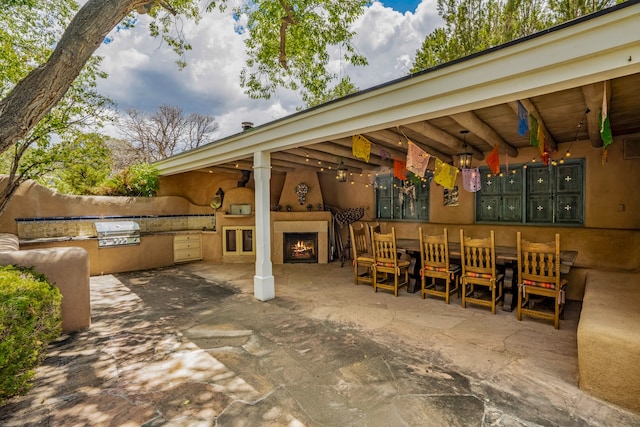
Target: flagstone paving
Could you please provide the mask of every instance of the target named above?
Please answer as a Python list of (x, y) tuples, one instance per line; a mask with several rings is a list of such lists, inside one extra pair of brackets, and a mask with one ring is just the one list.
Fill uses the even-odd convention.
[(437, 299), (401, 292), (398, 298), (382, 290), (375, 295), (370, 287), (353, 285), (351, 268), (334, 263), (327, 265), (294, 265), (274, 266), (277, 299), (262, 303), (253, 298), (253, 265), (234, 264), (216, 265), (201, 262), (156, 270), (92, 277), (92, 328), (62, 338), (51, 346), (48, 357), (38, 372), (34, 388), (25, 396), (11, 400), (0, 409), (0, 425), (7, 426), (407, 426), (583, 426), (640, 426), (640, 417), (582, 393), (577, 386), (576, 329), (580, 304), (570, 304), (559, 332), (549, 323), (528, 319), (518, 322), (514, 313), (500, 311), (494, 316), (486, 308), (461, 308), (456, 297), (449, 306)]

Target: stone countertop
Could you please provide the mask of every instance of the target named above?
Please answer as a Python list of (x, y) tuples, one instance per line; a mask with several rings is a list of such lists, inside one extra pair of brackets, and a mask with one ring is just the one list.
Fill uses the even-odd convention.
[[(62, 242), (79, 241), (97, 240), (97, 236), (61, 236), (59, 237), (36, 238), (30, 239), (20, 239), (19, 241), (20, 245), (27, 245)], [(197, 230), (191, 229), (186, 230), (157, 231), (145, 232), (141, 232), (141, 237), (155, 235), (168, 235), (185, 234), (208, 233), (215, 233), (214, 229), (208, 229), (204, 230), (198, 229)]]

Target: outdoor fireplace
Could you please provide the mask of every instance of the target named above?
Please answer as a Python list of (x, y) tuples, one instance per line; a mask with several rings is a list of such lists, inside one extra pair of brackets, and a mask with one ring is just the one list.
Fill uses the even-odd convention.
[(301, 233), (283, 233), (283, 263), (318, 263), (318, 232), (305, 232)]

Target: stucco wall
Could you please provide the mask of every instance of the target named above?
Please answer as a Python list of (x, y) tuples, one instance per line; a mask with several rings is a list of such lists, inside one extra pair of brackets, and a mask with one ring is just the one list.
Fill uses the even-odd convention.
[[(447, 225), (452, 241), (457, 241), (460, 227), (482, 234), (493, 228), (496, 232), (498, 244), (514, 245), (516, 230), (549, 241), (555, 232), (561, 232), (562, 248), (577, 250), (579, 254), (570, 277), (573, 282), (571, 296), (581, 298), (586, 270), (592, 268), (621, 271), (640, 271), (640, 199), (634, 189), (640, 188), (640, 159), (623, 159), (623, 142), (617, 138), (609, 148), (606, 164), (602, 162), (602, 149), (593, 147), (586, 141), (560, 145), (557, 153), (564, 153), (571, 147), (572, 158), (585, 158), (585, 225), (576, 227), (556, 227), (494, 224), (475, 225), (474, 194), (463, 190), (461, 174), (456, 182), (460, 189), (458, 206), (443, 206), (443, 188), (432, 182), (430, 194), (430, 223), (387, 221), (383, 223), (383, 230), (395, 226), (399, 237), (417, 237), (418, 227), (441, 228)], [(0, 218), (0, 232), (16, 233), (15, 218), (60, 216), (119, 215), (211, 214), (210, 201), (220, 187), (225, 193), (224, 204), (218, 211), (218, 232), (203, 232), (203, 258), (212, 262), (223, 262), (220, 228), (226, 225), (255, 225), (255, 218), (251, 216), (240, 218), (226, 215), (231, 204), (251, 204), (254, 211), (254, 184), (252, 175), (243, 188), (237, 186), (243, 174), (232, 170), (228, 172), (194, 172), (162, 178), (159, 198), (137, 198), (85, 197), (59, 195), (29, 181), (21, 187), (5, 212)], [(334, 171), (317, 173), (305, 170), (287, 174), (273, 173), (271, 180), (270, 206), (290, 204), (294, 213), (306, 211), (306, 205), (310, 202), (316, 211), (319, 203), (339, 208), (363, 207), (365, 211), (362, 221), (375, 221), (375, 191), (371, 185), (376, 175), (366, 170), (361, 174), (350, 176), (348, 182), (337, 182)], [(521, 149), (518, 157), (509, 159), (509, 164), (520, 164), (531, 160), (537, 153), (537, 147)], [(307, 203), (299, 205), (294, 189), (299, 182), (306, 182), (310, 188)], [(170, 244), (165, 242), (148, 251), (160, 250)], [(164, 253), (156, 259), (165, 260), (169, 256)], [(474, 166), (483, 166), (484, 162), (474, 161)], [(502, 169), (506, 159), (501, 155)], [(147, 268), (154, 265), (142, 262)], [(347, 228), (343, 230), (345, 242)], [(89, 243), (77, 243), (80, 247)]]
[[(17, 234), (16, 218), (51, 217), (109, 216), (140, 215), (210, 214), (214, 211), (207, 205), (201, 206), (190, 203), (186, 197), (170, 196), (147, 198), (93, 196), (75, 196), (60, 194), (39, 185), (33, 181), (27, 181), (19, 187), (5, 211), (0, 217), (0, 232)], [(0, 178), (0, 186), (4, 185)]]

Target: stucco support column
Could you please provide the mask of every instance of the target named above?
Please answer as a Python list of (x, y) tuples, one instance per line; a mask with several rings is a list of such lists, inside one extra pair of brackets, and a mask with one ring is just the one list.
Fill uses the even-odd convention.
[(270, 152), (254, 152), (254, 159), (255, 203), (255, 221), (256, 231), (255, 235), (256, 253), (256, 264), (255, 262), (256, 273), (254, 277), (254, 294), (255, 298), (261, 301), (267, 301), (275, 298), (275, 282), (272, 272), (271, 251), (270, 196), (270, 179), (271, 173), (270, 156)]

